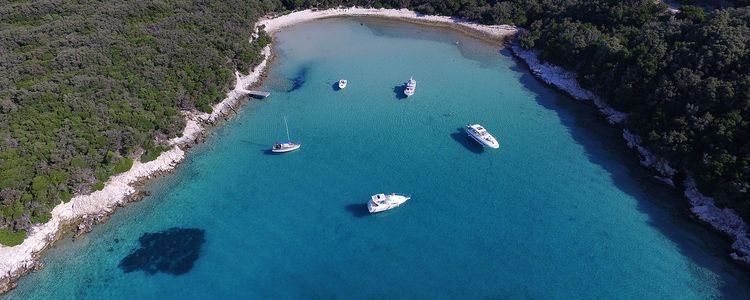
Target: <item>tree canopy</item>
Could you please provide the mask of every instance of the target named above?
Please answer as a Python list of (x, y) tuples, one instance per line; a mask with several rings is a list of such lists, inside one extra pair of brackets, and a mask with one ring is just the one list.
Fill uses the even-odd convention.
[(30, 224), (48, 220), (51, 208), (77, 194), (86, 193), (101, 186), (110, 175), (128, 170), (132, 165), (132, 159), (142, 152), (152, 153), (169, 138), (180, 134), (185, 122), (179, 110), (210, 110), (210, 104), (220, 101), (234, 80), (233, 70), (247, 71), (260, 60), (261, 43), (249, 43), (253, 23), (261, 16), (281, 4), (275, 2), (253, 1), (161, 1), (157, 0), (93, 1), (63, 1), (42, 0), (2, 2), (0, 8), (0, 64), (3, 74), (0, 78), (0, 226), (16, 230), (27, 229)]
[(260, 51), (269, 39), (248, 43), (255, 21), (267, 12), (355, 5), (381, 8), (410, 8), (423, 13), (456, 16), (486, 24), (514, 24), (528, 29), (518, 40), (525, 47), (539, 50), (543, 59), (576, 72), (582, 85), (598, 93), (605, 101), (630, 115), (627, 126), (645, 138), (646, 146), (670, 160), (681, 169), (693, 171), (703, 192), (715, 197), (721, 205), (738, 209), (744, 217), (750, 218), (750, 14), (749, 1), (681, 1), (680, 12), (669, 12), (666, 5), (652, 0), (255, 0), (192, 1), (178, 0), (67, 1), (41, 0), (0, 2), (0, 67), (4, 72), (0, 79), (0, 228), (17, 231), (48, 219), (51, 208), (73, 196), (99, 188), (110, 175), (129, 169), (133, 159), (143, 152), (145, 160), (153, 159), (164, 148), (164, 141), (179, 134), (185, 123), (179, 110), (209, 111), (211, 104), (221, 100), (233, 81), (232, 70), (245, 71), (260, 61)]

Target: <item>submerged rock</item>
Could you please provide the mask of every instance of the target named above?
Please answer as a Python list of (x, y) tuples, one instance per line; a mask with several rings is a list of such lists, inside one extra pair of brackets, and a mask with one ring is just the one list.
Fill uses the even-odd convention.
[(74, 241), (81, 237), (83, 235), (87, 233), (92, 231), (94, 224), (100, 224), (104, 222), (108, 219), (109, 213), (105, 212), (102, 212), (97, 214), (91, 215), (87, 215), (83, 216), (82, 220), (73, 230), (74, 235), (73, 236)]
[(124, 272), (141, 271), (151, 275), (155, 274), (159, 272), (176, 275), (180, 275), (188, 272), (200, 255), (201, 247), (205, 241), (204, 230), (193, 228), (171, 228), (164, 231), (153, 233), (145, 233), (139, 239), (140, 247), (121, 260), (119, 266)]
[(84, 217), (82, 222), (75, 227), (73, 239), (75, 240), (82, 236), (82, 235), (91, 231), (93, 226), (95, 222), (95, 220), (93, 216), (88, 216), (88, 215)]
[(288, 85), (287, 92), (291, 92), (300, 88), (304, 85), (307, 79), (310, 68), (309, 66), (303, 66), (297, 73), (294, 78), (290, 79)]

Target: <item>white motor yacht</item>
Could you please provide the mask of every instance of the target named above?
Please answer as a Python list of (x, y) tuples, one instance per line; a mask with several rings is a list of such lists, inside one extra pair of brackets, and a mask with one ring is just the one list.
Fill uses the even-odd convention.
[(499, 144), (495, 137), (490, 134), (484, 127), (479, 124), (468, 124), (465, 126), (467, 134), (482, 145), (495, 149), (499, 148)]
[(344, 79), (340, 79), (342, 80), (339, 80), (338, 85), (339, 89), (344, 89), (347, 85), (348, 81)]
[(411, 77), (409, 81), (407, 82), (406, 87), (404, 91), (404, 94), (408, 97), (414, 95), (416, 87), (417, 82)]
[(393, 193), (389, 195), (383, 194), (378, 194), (372, 195), (369, 201), (367, 206), (370, 213), (375, 213), (384, 211), (392, 209), (397, 207), (405, 202), (411, 198), (409, 197)]

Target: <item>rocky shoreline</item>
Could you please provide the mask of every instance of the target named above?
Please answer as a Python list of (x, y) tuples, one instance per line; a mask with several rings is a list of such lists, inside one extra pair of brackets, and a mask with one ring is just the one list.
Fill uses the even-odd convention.
[(576, 80), (576, 74), (560, 67), (545, 63), (539, 60), (537, 51), (523, 49), (517, 42), (510, 47), (515, 56), (524, 61), (535, 76), (547, 84), (552, 86), (578, 100), (591, 101), (612, 125), (619, 125), (623, 130), (623, 137), (626, 141), (628, 148), (637, 151), (641, 159), (640, 163), (644, 166), (654, 170), (659, 175), (654, 178), (665, 184), (683, 189), (683, 193), (691, 205), (691, 212), (700, 220), (730, 238), (733, 242), (731, 246), (734, 252), (730, 253), (730, 257), (750, 268), (750, 238), (747, 225), (737, 213), (731, 209), (717, 207), (713, 198), (708, 197), (700, 193), (692, 176), (687, 171), (680, 186), (676, 186), (674, 181), (678, 179), (679, 172), (671, 166), (667, 160), (657, 156), (643, 146), (641, 138), (623, 127), (627, 119), (627, 115), (614, 109), (603, 101), (592, 92), (581, 87)]
[(6, 292), (14, 287), (17, 279), (31, 271), (39, 270), (42, 266), (38, 259), (40, 253), (51, 246), (73, 228), (78, 228), (83, 222), (95, 222), (104, 220), (119, 207), (130, 201), (139, 195), (135, 188), (141, 182), (158, 174), (172, 170), (184, 157), (184, 151), (176, 145), (174, 148), (161, 154), (156, 160), (147, 163), (135, 162), (129, 171), (112, 177), (102, 190), (86, 195), (76, 196), (68, 202), (59, 205), (53, 209), (51, 219), (47, 223), (34, 226), (22, 244), (12, 247), (0, 247), (0, 289), (0, 293)]
[(229, 92), (224, 100), (214, 105), (212, 113), (183, 112), (187, 120), (182, 135), (169, 141), (172, 148), (161, 153), (155, 160), (145, 163), (135, 160), (130, 170), (112, 177), (105, 184), (104, 189), (85, 195), (80, 195), (55, 207), (52, 212), (52, 218), (47, 223), (34, 226), (22, 244), (12, 247), (0, 246), (0, 295), (15, 287), (18, 279), (30, 272), (41, 270), (44, 265), (38, 260), (41, 253), (70, 232), (77, 238), (90, 231), (93, 225), (105, 222), (114, 211), (130, 202), (139, 201), (145, 195), (135, 188), (150, 179), (173, 171), (185, 157), (185, 151), (194, 144), (200, 142), (206, 127), (214, 124), (229, 114), (247, 94), (247, 87), (259, 82), (264, 72), (271, 53), (271, 46), (266, 46), (262, 52), (264, 59), (249, 75), (243, 76), (237, 71), (235, 88)]
[[(51, 220), (44, 224), (37, 224), (31, 229), (23, 243), (14, 247), (0, 246), (0, 294), (4, 294), (15, 287), (18, 279), (31, 272), (41, 270), (44, 265), (38, 260), (42, 252), (72, 231), (75, 239), (90, 231), (92, 226), (106, 221), (117, 208), (144, 197), (135, 188), (149, 179), (173, 171), (179, 163), (184, 160), (186, 150), (202, 140), (207, 128), (226, 118), (249, 92), (246, 88), (260, 83), (269, 62), (273, 56), (271, 45), (267, 45), (261, 52), (264, 58), (247, 77), (235, 71), (236, 81), (234, 89), (228, 92), (224, 100), (212, 106), (212, 113), (182, 112), (187, 121), (182, 135), (169, 141), (172, 148), (162, 153), (155, 160), (145, 163), (136, 160), (130, 170), (112, 177), (106, 183), (104, 189), (85, 195), (78, 195), (66, 203), (62, 203), (53, 209)], [(477, 37), (497, 41), (501, 41), (514, 35), (518, 31), (515, 27), (503, 25), (493, 26), (481, 25), (450, 17), (422, 15), (409, 10), (348, 8), (317, 11), (305, 10), (274, 18), (264, 18), (255, 24), (256, 31), (262, 27), (270, 34), (288, 26), (303, 22), (324, 18), (350, 16), (368, 16), (390, 18), (429, 25), (447, 26)]]
[[(111, 177), (103, 189), (87, 195), (76, 196), (68, 202), (58, 205), (52, 212), (52, 218), (47, 223), (34, 226), (22, 244), (14, 247), (0, 246), (0, 295), (14, 288), (18, 279), (29, 272), (40, 270), (43, 266), (38, 259), (40, 254), (72, 230), (76, 237), (89, 232), (94, 224), (102, 223), (119, 207), (143, 197), (135, 188), (145, 181), (158, 175), (171, 172), (185, 157), (185, 150), (201, 140), (207, 128), (229, 115), (247, 94), (247, 87), (259, 83), (273, 54), (269, 44), (261, 51), (264, 58), (249, 75), (243, 76), (237, 71), (235, 88), (228, 92), (224, 100), (214, 105), (212, 113), (183, 112), (187, 121), (182, 136), (168, 141), (172, 148), (164, 152), (154, 161), (143, 163), (135, 161), (130, 171)], [(390, 18), (427, 25), (449, 27), (473, 36), (495, 42), (502, 42), (516, 34), (519, 30), (512, 26), (502, 25), (486, 26), (451, 17), (422, 15), (406, 9), (370, 9), (353, 7), (323, 10), (319, 11), (305, 10), (273, 18), (262, 19), (256, 25), (256, 29), (263, 28), (270, 34), (288, 26), (317, 19), (352, 16), (366, 16)], [(715, 206), (713, 199), (704, 196), (698, 191), (692, 178), (688, 175), (684, 182), (685, 193), (692, 205), (692, 212), (700, 219), (734, 239), (732, 258), (750, 265), (750, 241), (748, 237), (746, 224), (731, 209), (721, 209)], [(540, 62), (536, 52), (522, 49), (517, 44), (510, 47), (515, 56), (525, 61), (534, 75), (548, 84), (566, 92), (575, 99), (592, 101), (610, 123), (622, 125), (627, 119), (627, 115), (612, 108), (592, 93), (578, 86), (575, 74), (558, 67)], [(639, 152), (643, 166), (652, 167), (661, 175), (660, 180), (673, 186), (676, 172), (664, 159), (655, 156), (641, 145), (640, 138), (624, 129), (623, 136), (628, 142), (629, 147)]]

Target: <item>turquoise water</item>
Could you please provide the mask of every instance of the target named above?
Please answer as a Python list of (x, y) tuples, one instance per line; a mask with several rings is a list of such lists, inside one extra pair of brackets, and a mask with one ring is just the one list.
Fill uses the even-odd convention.
[[(146, 187), (154, 194), (119, 211), (107, 222), (76, 242), (64, 241), (44, 256), (46, 268), (21, 280), (9, 298), (258, 298), (536, 298), (629, 298), (741, 298), (750, 294), (748, 277), (726, 258), (727, 242), (687, 219), (684, 201), (674, 192), (653, 183), (625, 148), (617, 130), (605, 125), (595, 111), (539, 84), (505, 51), (451, 31), (369, 19), (335, 19), (306, 24), (283, 31), (275, 38), (278, 55), (264, 88), (272, 92), (270, 99), (251, 102), (195, 149), (175, 173)], [(117, 264), (137, 247), (140, 235), (176, 227), (204, 229), (205, 241), (195, 265), (184, 275), (125, 273)], [(405, 206), (377, 215), (367, 215), (365, 204), (372, 193), (401, 192), (413, 197)], [(501, 140), (499, 151), (482, 150), (459, 129), (468, 122), (482, 123)], [(292, 139), (303, 144), (299, 151), (273, 156), (268, 150), (274, 141), (284, 139), (283, 116), (288, 118)], [(400, 100), (399, 87), (412, 75), (418, 80), (416, 96)], [(347, 89), (336, 92), (333, 87), (340, 77), (350, 80)]]

